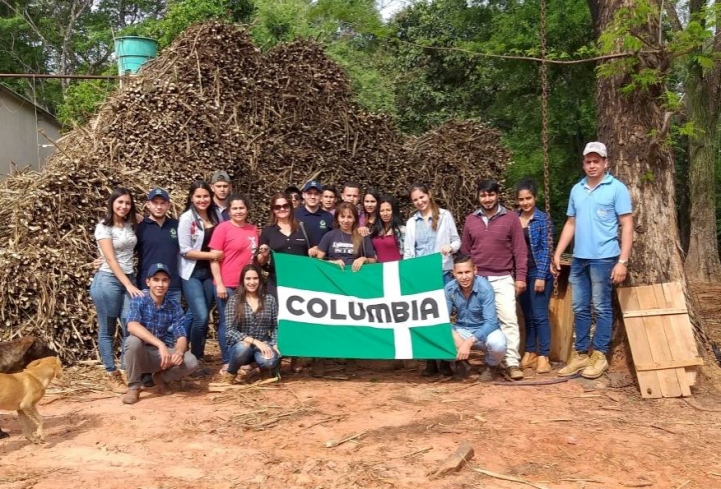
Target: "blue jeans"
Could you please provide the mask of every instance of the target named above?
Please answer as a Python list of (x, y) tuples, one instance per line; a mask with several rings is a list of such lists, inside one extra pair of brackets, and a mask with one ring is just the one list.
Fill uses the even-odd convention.
[(220, 299), (217, 295), (217, 290), (215, 296), (219, 316), (218, 325), (218, 331), (217, 335), (223, 364), (229, 363), (229, 352), (226, 340), (226, 334), (225, 307), (228, 301), (234, 294), (235, 288), (226, 287), (228, 297), (225, 299)]
[[(488, 366), (498, 366), (504, 360), (507, 350), (507, 343), (506, 338), (500, 328), (491, 332), (487, 337), (485, 342), (476, 338), (472, 348), (474, 350), (483, 350), (486, 354), (485, 361)], [(453, 325), (453, 331), (457, 333), (462, 340), (466, 340), (474, 335), (473, 331)]]
[(546, 280), (544, 292), (538, 294), (534, 290), (535, 282), (538, 275), (538, 270), (534, 268), (528, 271), (527, 284), (527, 288), (519, 297), (520, 304), (524, 317), (526, 337), (525, 346), (525, 351), (536, 353), (541, 356), (548, 356), (550, 351), (551, 333), (549, 314), (549, 304), (550, 298), (553, 288), (553, 282), (551, 278)]
[(274, 368), (278, 363), (279, 357), (276, 351), (272, 349), (273, 356), (270, 358), (265, 358), (257, 347), (253, 346), (248, 346), (241, 341), (228, 348), (229, 352), (229, 361), (228, 372), (236, 375), (240, 367), (251, 364), (254, 360), (261, 369), (270, 370)]
[(191, 352), (197, 359), (202, 360), (204, 356), (205, 343), (207, 338), (209, 319), (209, 311), (212, 305), (214, 290), (211, 273), (209, 269), (198, 269), (196, 265), (195, 269), (188, 280), (182, 279), (182, 291), (188, 305), (190, 318), (186, 317), (185, 324)]
[[(108, 373), (116, 370), (113, 345), (117, 327), (117, 320), (121, 319), (121, 369), (123, 360), (124, 343), (127, 333), (126, 319), (130, 298), (125, 287), (113, 273), (99, 270), (95, 275), (90, 288), (90, 294), (95, 306), (98, 320), (98, 347), (102, 363)], [(127, 274), (128, 279), (135, 284), (134, 274)]]
[(593, 341), (593, 349), (606, 355), (610, 346), (613, 323), (612, 294), (613, 288), (611, 273), (619, 257), (599, 259), (581, 259), (573, 257), (569, 279), (572, 289), (572, 307), (574, 314), (574, 324), (576, 337), (575, 350), (579, 352), (588, 352), (590, 347), (591, 307), (592, 302), (596, 315), (596, 329)]

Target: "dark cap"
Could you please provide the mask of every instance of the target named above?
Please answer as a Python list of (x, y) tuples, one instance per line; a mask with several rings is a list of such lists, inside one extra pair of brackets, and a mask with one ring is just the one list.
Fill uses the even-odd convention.
[(211, 184), (215, 184), (219, 181), (230, 183), (231, 181), (229, 174), (227, 172), (220, 170), (222, 171), (217, 171), (213, 173), (211, 180)]
[(302, 191), (306, 192), (312, 189), (316, 189), (317, 191), (322, 192), (323, 187), (319, 180), (311, 180), (304, 185)]
[(166, 273), (170, 278), (170, 271), (168, 267), (162, 263), (157, 263), (152, 265), (151, 265), (146, 276), (146, 278), (150, 278), (154, 276), (159, 272), (163, 272)]
[(155, 188), (148, 193), (147, 200), (149, 201), (153, 200), (156, 197), (160, 197), (164, 199), (165, 201), (169, 202), (170, 198), (169, 199), (169, 194), (164, 189), (160, 188)]
[(291, 185), (292, 186), (287, 187), (284, 192), (287, 194), (296, 193), (300, 194), (301, 192), (299, 188), (295, 186)]

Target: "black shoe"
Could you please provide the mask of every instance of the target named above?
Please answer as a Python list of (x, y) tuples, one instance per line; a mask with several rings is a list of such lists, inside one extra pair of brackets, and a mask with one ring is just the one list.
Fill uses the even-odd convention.
[(152, 374), (148, 373), (145, 373), (141, 375), (141, 383), (143, 387), (147, 388), (151, 388), (155, 387), (155, 384), (152, 378)]
[(318, 378), (324, 377), (325, 373), (325, 359), (316, 358), (311, 368), (311, 376)]
[(426, 377), (431, 377), (437, 375), (439, 371), (438, 369), (437, 362), (434, 360), (427, 360), (426, 363), (425, 369), (421, 372), (421, 376)]
[(439, 360), (439, 370), (442, 375), (447, 377), (451, 377), (453, 375), (453, 371), (452, 371), (450, 362), (441, 360), (440, 362)]
[(462, 381), (466, 378), (469, 368), (469, 367), (466, 361), (455, 361), (455, 370), (453, 374), (453, 380), (458, 381)]

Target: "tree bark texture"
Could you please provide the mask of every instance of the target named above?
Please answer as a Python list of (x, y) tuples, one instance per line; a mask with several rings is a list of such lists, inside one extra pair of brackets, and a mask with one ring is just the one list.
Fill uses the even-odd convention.
[[(631, 81), (628, 73), (609, 76), (600, 76), (597, 81), (597, 106), (598, 138), (608, 146), (610, 172), (628, 186), (634, 206), (634, 238), (628, 281), (630, 285), (645, 285), (676, 281), (685, 281), (675, 209), (674, 156), (670, 149), (661, 143), (654, 134), (661, 132), (664, 125), (664, 112), (658, 102), (662, 87), (652, 87), (646, 91), (635, 90), (629, 94), (625, 94), (620, 90)], [(613, 21), (615, 13), (622, 7), (633, 7), (634, 0), (590, 0), (591, 12), (595, 12), (594, 23), (598, 32), (602, 32)], [(646, 54), (641, 63), (642, 67), (657, 67), (662, 60)], [(657, 19), (649, 19), (647, 34), (649, 38), (657, 37), (658, 28)]]
[[(689, 139), (689, 187), (691, 204), (690, 215), (690, 237), (688, 251), (685, 262), (685, 272), (690, 281), (708, 282), (721, 280), (721, 263), (719, 256), (716, 219), (715, 160), (718, 149), (717, 129), (720, 115), (721, 71), (721, 60), (715, 57), (712, 69), (705, 70), (695, 61), (690, 62), (688, 78), (685, 83), (687, 100), (686, 105), (689, 120), (695, 124), (695, 132)], [(721, 50), (721, 38), (715, 36), (707, 46), (709, 53), (717, 56)], [(691, 14), (700, 14), (706, 3), (704, 0), (694, 0), (688, 3)], [(716, 23), (721, 19), (721, 10), (717, 15)], [(721, 2), (715, 1), (717, 8)]]
[[(659, 101), (663, 86), (652, 87), (645, 91), (637, 90), (624, 94), (621, 89), (629, 83), (630, 75), (626, 73), (612, 76), (600, 76), (597, 80), (597, 115), (599, 140), (606, 143), (609, 153), (610, 171), (628, 186), (634, 207), (634, 238), (627, 285), (636, 286), (670, 282), (681, 282), (685, 293), (687, 306), (696, 336), (702, 344), (708, 345), (708, 337), (704, 330), (694, 301), (690, 294), (684, 271), (675, 205), (674, 154), (670, 147), (662, 142), (668, 127), (670, 114), (664, 113)], [(613, 21), (615, 13), (622, 7), (634, 8), (634, 0), (589, 0), (589, 4), (594, 4), (591, 11), (599, 14), (593, 19), (597, 31), (601, 32)], [(644, 55), (637, 69), (662, 67), (669, 61), (653, 55)], [(659, 30), (658, 19), (650, 18), (644, 35), (657, 40)], [(623, 337), (621, 328), (615, 328), (614, 345), (619, 346), (618, 340)]]
[(715, 180), (715, 159), (718, 149), (716, 128), (718, 124), (718, 110), (707, 90), (708, 86), (700, 73), (692, 74), (686, 89), (687, 98), (686, 105), (690, 118), (696, 125), (696, 133), (689, 139), (689, 185), (691, 205), (690, 214), (690, 232), (689, 247), (684, 266), (687, 278), (692, 281), (708, 282), (721, 280), (721, 268), (717, 240)]

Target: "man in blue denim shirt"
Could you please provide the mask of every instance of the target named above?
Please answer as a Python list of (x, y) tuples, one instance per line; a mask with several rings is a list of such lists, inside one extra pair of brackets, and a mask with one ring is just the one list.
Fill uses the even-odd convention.
[[(600, 377), (608, 368), (606, 356), (610, 347), (613, 322), (612, 295), (614, 285), (622, 283), (626, 278), (633, 237), (632, 203), (628, 189), (624, 184), (607, 173), (607, 147), (601, 142), (589, 142), (584, 149), (583, 168), (587, 176), (574, 186), (571, 192), (567, 214), (568, 218), (561, 234), (551, 267), (552, 274), (559, 275), (561, 255), (573, 238), (574, 242), (573, 258), (569, 280), (572, 292), (572, 304), (576, 339), (573, 353), (566, 366), (559, 371), (559, 376), (571, 376), (580, 371), (583, 377), (593, 379)], [(596, 329), (593, 341), (593, 351), (589, 356), (591, 321), (591, 303), (596, 311)], [(618, 229), (620, 223), (621, 228), (620, 243)]]
[(470, 256), (459, 255), (454, 260), (453, 274), (455, 278), (444, 287), (449, 314), (457, 313), (457, 320), (452, 333), (457, 350), (456, 377), (462, 380), (466, 373), (467, 367), (466, 361), (472, 348), (484, 350), (486, 364), (481, 373), (480, 380), (485, 382), (493, 380), (494, 374), (506, 354), (506, 338), (500, 328), (496, 312), (494, 290), (486, 278), (475, 275), (475, 267)]

